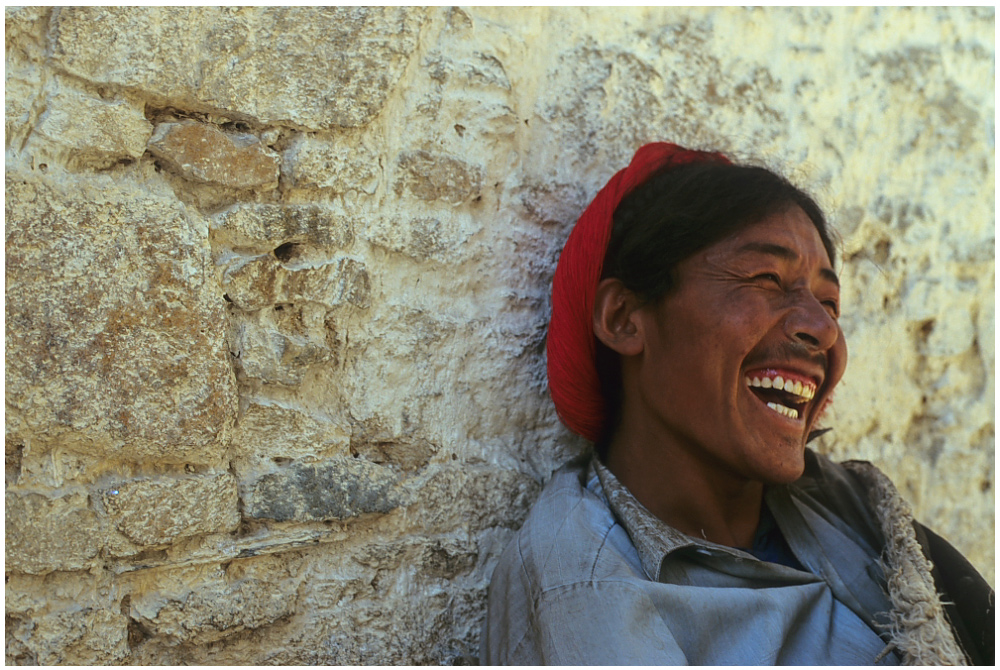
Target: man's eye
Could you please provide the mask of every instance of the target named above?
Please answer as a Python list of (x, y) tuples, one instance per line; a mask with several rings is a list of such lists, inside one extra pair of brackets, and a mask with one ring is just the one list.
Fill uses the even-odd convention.
[(832, 300), (822, 301), (823, 305), (829, 308), (831, 315), (835, 318), (839, 318), (839, 306), (837, 301)]
[(754, 277), (756, 281), (773, 283), (780, 286), (781, 282), (780, 277), (773, 273), (763, 273)]

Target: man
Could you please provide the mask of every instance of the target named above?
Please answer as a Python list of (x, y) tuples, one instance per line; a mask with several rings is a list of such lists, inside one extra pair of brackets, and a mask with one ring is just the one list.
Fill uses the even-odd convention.
[(595, 198), (568, 239), (556, 272), (548, 346), (550, 391), (564, 424), (597, 444), (593, 459), (567, 465), (555, 474), (493, 574), (481, 658), (489, 664), (866, 664), (993, 663), (993, 591), (955, 550), (917, 523), (888, 480), (868, 463), (835, 464), (805, 448), (846, 366), (834, 248), (822, 213), (810, 197), (768, 170), (733, 165), (724, 156), (656, 143), (643, 147)]

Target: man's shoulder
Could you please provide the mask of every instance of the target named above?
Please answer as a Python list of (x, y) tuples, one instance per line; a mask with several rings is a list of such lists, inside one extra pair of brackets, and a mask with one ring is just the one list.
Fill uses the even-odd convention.
[(641, 564), (626, 532), (617, 522), (601, 492), (596, 476), (586, 460), (577, 460), (558, 469), (546, 485), (518, 533), (501, 558), (494, 579), (506, 572), (507, 577), (528, 580), (531, 591), (540, 592), (575, 583), (608, 577), (620, 572), (623, 577), (641, 573)]
[(676, 664), (684, 661), (684, 656), (648, 595), (648, 583), (636, 550), (623, 526), (618, 523), (603, 494), (598, 476), (587, 461), (577, 461), (557, 470), (548, 482), (521, 529), (503, 553), (492, 578), (481, 644), (481, 659), (484, 664), (538, 665), (543, 664), (573, 665), (588, 664)]

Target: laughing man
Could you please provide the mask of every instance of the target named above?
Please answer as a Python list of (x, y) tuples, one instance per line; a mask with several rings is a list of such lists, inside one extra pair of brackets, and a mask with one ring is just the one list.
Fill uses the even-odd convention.
[(809, 196), (765, 168), (733, 165), (725, 156), (659, 143), (647, 145), (602, 190), (578, 221), (559, 260), (553, 287), (553, 311), (547, 347), (550, 391), (562, 422), (596, 444), (594, 457), (556, 471), (516, 538), (503, 554), (491, 584), (481, 655), (486, 664), (993, 664), (993, 591), (967, 561), (946, 542), (916, 522), (888, 479), (867, 462), (834, 463), (805, 447), (847, 364), (833, 245), (823, 213)]

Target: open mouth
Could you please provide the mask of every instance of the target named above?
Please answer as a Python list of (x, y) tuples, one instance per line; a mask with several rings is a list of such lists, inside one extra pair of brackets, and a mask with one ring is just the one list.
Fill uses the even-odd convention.
[(800, 375), (768, 369), (746, 373), (745, 382), (750, 391), (755, 395), (769, 408), (778, 414), (794, 420), (804, 416), (810, 402), (814, 399), (817, 387), (814, 381)]

